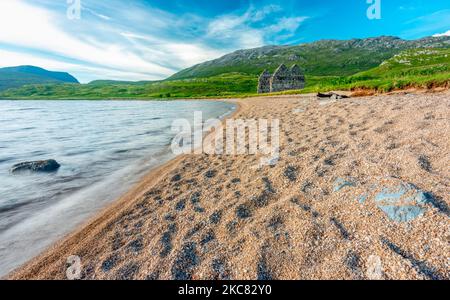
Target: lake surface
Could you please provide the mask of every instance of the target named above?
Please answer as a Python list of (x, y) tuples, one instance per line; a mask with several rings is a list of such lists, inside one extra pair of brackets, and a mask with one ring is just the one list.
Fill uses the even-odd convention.
[[(168, 102), (136, 101), (0, 101), (0, 278), (36, 255), (124, 193), (150, 170), (174, 157), (170, 150), (170, 145), (175, 134), (170, 128), (174, 119), (183, 118), (193, 122), (194, 111), (202, 111), (204, 119), (223, 117), (235, 110), (235, 105), (221, 102), (195, 101), (172, 101)], [(9, 169), (16, 163), (46, 159), (56, 159), (61, 165), (59, 172), (51, 174), (33, 174), (29, 173), (11, 174)]]

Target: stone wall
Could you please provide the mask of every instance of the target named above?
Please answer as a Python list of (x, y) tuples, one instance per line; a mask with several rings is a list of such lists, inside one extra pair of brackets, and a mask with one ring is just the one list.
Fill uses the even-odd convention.
[(267, 70), (263, 70), (265, 71), (260, 75), (258, 85), (258, 93), (269, 93), (270, 91), (270, 87), (271, 75)]
[(305, 86), (305, 77), (303, 73), (298, 65), (294, 64), (291, 68), (290, 70), (291, 74), (291, 88), (289, 89), (296, 90), (303, 89)]
[(259, 78), (258, 87), (258, 93), (280, 92), (281, 91), (303, 89), (305, 85), (305, 79), (304, 75), (301, 70), (297, 65), (293, 65), (289, 70), (283, 63), (277, 69), (272, 76), (266, 69)]

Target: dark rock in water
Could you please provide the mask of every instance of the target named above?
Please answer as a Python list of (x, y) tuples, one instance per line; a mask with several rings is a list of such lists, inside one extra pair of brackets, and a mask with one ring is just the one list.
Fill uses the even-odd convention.
[(51, 158), (50, 160), (39, 161), (29, 162), (20, 163), (15, 165), (11, 168), (11, 173), (17, 173), (25, 171), (38, 172), (47, 172), (45, 173), (55, 172), (60, 168), (60, 164)]

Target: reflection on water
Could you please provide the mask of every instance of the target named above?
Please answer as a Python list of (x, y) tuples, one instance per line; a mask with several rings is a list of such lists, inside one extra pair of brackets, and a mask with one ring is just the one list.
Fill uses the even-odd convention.
[[(205, 119), (222, 116), (234, 110), (234, 105), (217, 102), (193, 101), (152, 102), (136, 101), (0, 101), (0, 276), (4, 275), (37, 254), (50, 244), (67, 233), (105, 205), (122, 194), (146, 172), (151, 168), (172, 158), (169, 148), (174, 133), (170, 132), (172, 121), (177, 118), (193, 119), (194, 111), (202, 111)], [(31, 174), (11, 175), (8, 170), (16, 163), (43, 159), (55, 159), (62, 165), (56, 174)]]

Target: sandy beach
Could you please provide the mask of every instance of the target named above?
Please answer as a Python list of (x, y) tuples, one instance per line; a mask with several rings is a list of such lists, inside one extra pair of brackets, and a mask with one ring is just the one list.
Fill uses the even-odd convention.
[(9, 279), (66, 279), (67, 258), (74, 255), (79, 256), (82, 264), (82, 279), (376, 279), (450, 279), (450, 169), (450, 92), (413, 92), (354, 98), (331, 101), (320, 101), (313, 95), (251, 98), (236, 101), (240, 107), (232, 118), (251, 119), (279, 119), (281, 126), (280, 161), (274, 166), (258, 167), (260, 157), (256, 155), (183, 155), (148, 174), (136, 187), (79, 229), (10, 275)]

